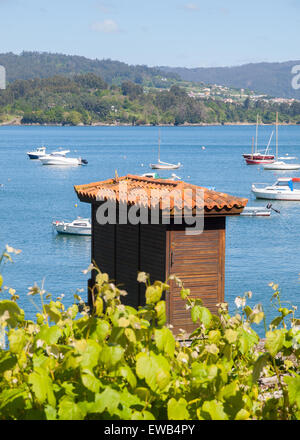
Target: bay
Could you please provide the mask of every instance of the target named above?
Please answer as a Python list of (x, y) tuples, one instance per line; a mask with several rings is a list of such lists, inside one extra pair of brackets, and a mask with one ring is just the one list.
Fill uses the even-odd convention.
[[(37, 311), (27, 296), (27, 288), (35, 282), (53, 294), (54, 298), (63, 293), (66, 307), (74, 302), (73, 296), (77, 289), (84, 289), (82, 296), (86, 297), (87, 276), (81, 272), (90, 264), (90, 237), (59, 236), (52, 231), (51, 220), (74, 220), (77, 216), (90, 217), (90, 205), (79, 202), (74, 190), (74, 185), (112, 178), (117, 170), (118, 175), (150, 173), (149, 163), (157, 160), (158, 127), (89, 127), (1, 126), (0, 131), (0, 187), (0, 251), (6, 244), (22, 250), (21, 254), (14, 257), (14, 263), (5, 265), (2, 271), (5, 285), (15, 288), (20, 296), (20, 304), (29, 319), (33, 319)], [(300, 262), (300, 202), (274, 202), (272, 206), (280, 211), (280, 215), (273, 212), (269, 218), (233, 217), (227, 219), (226, 242), (226, 267), (225, 298), (232, 313), (236, 311), (234, 301), (235, 297), (250, 290), (254, 293), (248, 305), (262, 304), (270, 320), (276, 314), (269, 301), (273, 292), (268, 283), (278, 283), (282, 292), (282, 300), (300, 308), (300, 286), (299, 282)], [(243, 162), (242, 153), (251, 151), (251, 141), (255, 133), (255, 126), (209, 126), (205, 127), (161, 127), (161, 160), (184, 164), (175, 173), (184, 180), (197, 185), (215, 187), (216, 191), (249, 198), (248, 205), (266, 206), (269, 201), (256, 201), (251, 192), (251, 184), (255, 182), (273, 183), (278, 176), (300, 176), (299, 172), (281, 172), (265, 171), (259, 166), (248, 166)], [(62, 148), (71, 150), (70, 156), (88, 159), (88, 166), (65, 168), (43, 166), (39, 161), (30, 161), (25, 153), (43, 144), (50, 151)], [(279, 126), (279, 153), (300, 156), (300, 126)], [(268, 125), (259, 128), (259, 145), (264, 149), (273, 128)], [(170, 176), (171, 172), (161, 172), (161, 176)]]

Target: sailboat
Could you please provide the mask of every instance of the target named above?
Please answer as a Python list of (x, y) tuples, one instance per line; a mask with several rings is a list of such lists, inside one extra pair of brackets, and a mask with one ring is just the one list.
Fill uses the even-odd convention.
[(177, 164), (173, 164), (161, 161), (160, 158), (160, 130), (159, 130), (158, 149), (158, 163), (154, 164), (150, 163), (150, 168), (155, 169), (168, 169), (166, 170), (174, 169), (178, 169), (181, 165), (181, 163), (179, 161)]
[(278, 112), (276, 112), (276, 160), (272, 163), (264, 165), (264, 169), (267, 170), (299, 170), (300, 168), (300, 164), (297, 164), (287, 163), (281, 160), (279, 160), (278, 155)]
[(274, 155), (268, 154), (268, 152), (271, 141), (273, 135), (273, 131), (272, 133), (269, 140), (268, 144), (266, 148), (265, 153), (262, 153), (257, 150), (258, 134), (258, 116), (257, 114), (256, 129), (255, 150), (254, 147), (254, 138), (252, 138), (252, 150), (251, 154), (247, 153), (248, 154), (243, 154), (243, 156), (245, 160), (248, 165), (272, 163), (274, 160)]

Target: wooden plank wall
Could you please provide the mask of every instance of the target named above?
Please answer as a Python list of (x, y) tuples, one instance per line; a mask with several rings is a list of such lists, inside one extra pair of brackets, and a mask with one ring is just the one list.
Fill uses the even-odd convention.
[[(176, 229), (168, 231), (168, 240), (167, 257), (169, 257), (168, 266), (170, 274), (176, 274), (183, 282), (185, 287), (191, 289), (191, 297), (197, 298), (201, 298), (204, 306), (208, 307), (213, 313), (217, 313), (217, 308), (216, 304), (224, 301), (224, 274), (225, 252), (225, 217), (218, 219), (207, 219), (205, 223), (205, 229), (202, 234), (196, 235), (186, 235), (184, 230)], [(180, 296), (180, 288), (173, 282), (171, 282), (171, 289), (168, 298), (168, 309), (169, 321), (174, 327), (174, 333), (176, 334), (180, 328), (184, 329), (189, 332), (197, 327), (192, 323), (190, 315), (190, 310), (186, 310), (185, 303)]]
[[(111, 280), (114, 281), (116, 276), (115, 257), (115, 225), (99, 225), (96, 219), (96, 215), (97, 205), (92, 205), (92, 241), (91, 245), (92, 251), (92, 261), (94, 260), (101, 271), (101, 272), (108, 273)], [(94, 279), (95, 274), (93, 274)]]
[[(140, 263), (139, 270), (150, 274), (150, 280), (152, 284), (156, 280), (165, 282), (166, 266), (166, 225), (150, 225), (140, 225)], [(145, 288), (142, 283), (140, 286), (140, 305), (145, 305)]]
[(122, 303), (137, 308), (139, 305), (139, 282), (138, 284), (137, 279), (139, 264), (139, 225), (132, 225), (128, 224), (126, 225), (116, 225), (115, 246), (116, 283), (118, 287), (127, 291), (128, 295), (122, 298)]

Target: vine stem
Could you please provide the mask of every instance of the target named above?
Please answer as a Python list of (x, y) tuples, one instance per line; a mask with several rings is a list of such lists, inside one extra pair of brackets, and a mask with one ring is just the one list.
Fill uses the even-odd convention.
[(276, 358), (272, 357), (272, 361), (273, 365), (277, 378), (279, 387), (282, 392), (283, 398), (284, 399), (283, 406), (283, 411), (284, 419), (287, 420), (288, 420), (288, 414), (287, 409), (289, 405), (288, 395), (287, 395), (286, 391), (283, 386), (281, 379), (280, 374), (276, 365), (275, 359)]

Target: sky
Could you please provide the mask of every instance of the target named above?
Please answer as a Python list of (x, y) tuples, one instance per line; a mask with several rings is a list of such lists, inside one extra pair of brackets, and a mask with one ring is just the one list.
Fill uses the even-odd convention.
[(12, 52), (18, 54), (24, 51), (35, 51), (79, 55), (94, 59), (108, 59), (122, 61), (129, 64), (144, 64), (149, 66), (204, 67), (231, 66), (259, 62), (277, 62), (300, 59), (300, 0), (209, 0), (51, 0), (0, 0), (0, 53)]

